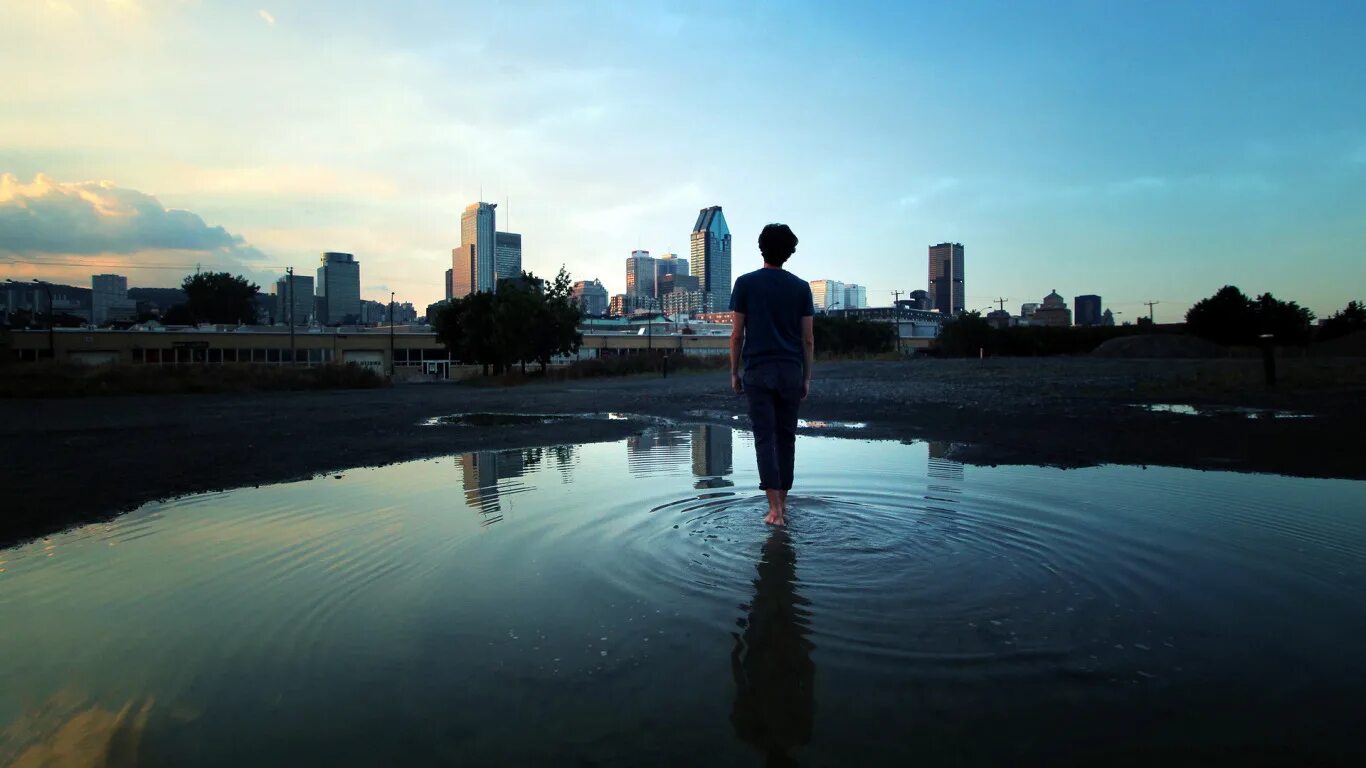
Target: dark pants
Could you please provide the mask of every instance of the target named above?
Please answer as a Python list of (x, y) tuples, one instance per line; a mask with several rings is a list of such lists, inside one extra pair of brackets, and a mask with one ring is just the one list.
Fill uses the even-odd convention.
[(752, 426), (761, 489), (790, 490), (793, 484), (796, 433), (799, 405), (801, 401), (803, 372), (800, 364), (775, 363), (746, 368), (743, 378), (744, 389), (748, 399), (748, 408)]

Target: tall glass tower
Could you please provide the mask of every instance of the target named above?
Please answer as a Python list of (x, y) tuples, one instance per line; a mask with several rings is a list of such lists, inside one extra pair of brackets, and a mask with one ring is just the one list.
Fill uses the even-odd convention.
[(520, 233), (496, 232), (496, 253), (494, 286), (500, 280), (520, 278), (522, 273), (522, 237)]
[(496, 283), (496, 229), (495, 214), (496, 204), (478, 202), (467, 206), (461, 217), (461, 245), (452, 253), (452, 294), (454, 298), (460, 298), (475, 292), (494, 291)]
[(317, 276), (316, 289), (320, 306), (317, 314), (320, 322), (329, 325), (360, 322), (361, 305), (360, 294), (360, 264), (351, 253), (325, 252), (321, 255)]
[(732, 283), (731, 271), (732, 239), (720, 206), (713, 206), (701, 210), (691, 235), (691, 272), (699, 281), (706, 305), (704, 311), (713, 312), (726, 311), (729, 307)]
[(965, 297), (964, 266), (964, 246), (960, 243), (945, 243), (929, 246), (928, 281), (930, 308), (939, 310), (942, 314), (956, 315), (964, 311)]

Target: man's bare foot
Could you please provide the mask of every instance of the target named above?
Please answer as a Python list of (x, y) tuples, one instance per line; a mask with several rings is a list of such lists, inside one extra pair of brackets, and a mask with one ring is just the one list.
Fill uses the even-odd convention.
[(768, 515), (764, 518), (764, 522), (771, 525), (780, 526), (786, 525), (783, 510), (770, 508)]

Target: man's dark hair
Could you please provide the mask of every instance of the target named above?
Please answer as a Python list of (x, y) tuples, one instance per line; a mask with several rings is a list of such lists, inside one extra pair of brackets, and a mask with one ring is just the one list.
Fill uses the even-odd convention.
[(798, 238), (786, 224), (770, 223), (764, 227), (759, 236), (758, 241), (759, 248), (766, 263), (781, 267), (795, 250), (798, 243)]

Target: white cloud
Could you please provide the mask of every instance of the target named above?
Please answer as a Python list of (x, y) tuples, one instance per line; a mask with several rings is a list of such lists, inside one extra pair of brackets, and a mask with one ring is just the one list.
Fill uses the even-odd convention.
[(157, 283), (167, 282), (168, 274), (159, 270), (197, 264), (212, 269), (224, 269), (260, 278), (269, 274), (263, 253), (243, 239), (219, 226), (210, 226), (198, 215), (190, 211), (165, 208), (155, 197), (105, 181), (61, 182), (39, 173), (31, 183), (24, 183), (11, 173), (0, 175), (0, 259), (9, 271), (25, 275), (45, 274), (84, 282), (92, 272), (115, 270), (150, 278)]
[(261, 8), (257, 13), (268, 25), (274, 26), (276, 22), (275, 18), (271, 13)]

